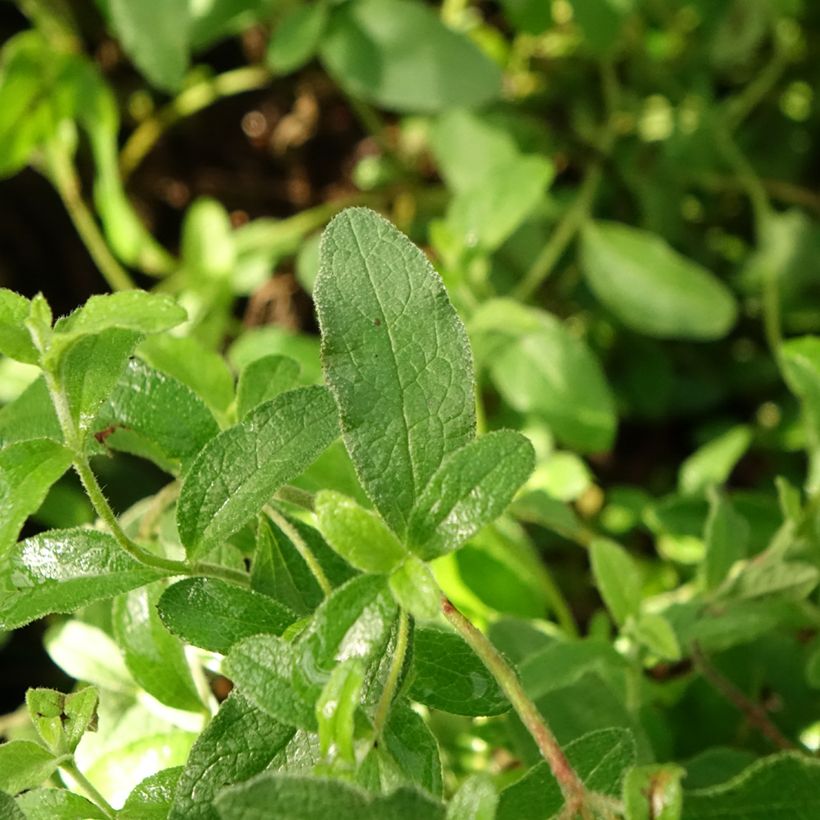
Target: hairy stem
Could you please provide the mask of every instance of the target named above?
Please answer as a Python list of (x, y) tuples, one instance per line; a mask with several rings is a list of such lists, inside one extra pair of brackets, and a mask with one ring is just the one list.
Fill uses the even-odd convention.
[(265, 512), (292, 543), (307, 565), (320, 587), (324, 595), (328, 597), (332, 592), (333, 588), (316, 557), (314, 553), (295, 527), (277, 510), (268, 504), (265, 508)]
[(259, 66), (247, 66), (220, 74), (191, 86), (180, 93), (177, 97), (151, 117), (142, 122), (129, 137), (120, 153), (120, 167), (124, 180), (135, 170), (161, 137), (165, 131), (181, 120), (207, 107), (219, 99), (262, 88), (271, 82), (272, 75), (266, 68)]
[(696, 642), (692, 648), (692, 659), (698, 671), (726, 700), (732, 704), (746, 717), (747, 721), (769, 740), (775, 747), (785, 750), (793, 750), (799, 747), (786, 737), (774, 723), (764, 708), (753, 701), (731, 681), (722, 674), (711, 662)]
[(111, 251), (92, 213), (82, 198), (79, 181), (71, 160), (64, 148), (53, 142), (46, 146), (46, 172), (59, 195), (73, 224), (93, 261), (111, 289), (115, 291), (134, 289), (136, 285)]
[(535, 705), (524, 690), (515, 671), (492, 644), (445, 596), (442, 600), (442, 611), (445, 617), (483, 662), (509, 700), (520, 719), (535, 741), (541, 754), (548, 764), (565, 798), (568, 810), (588, 815), (589, 793), (567, 758), (554, 735)]
[(117, 812), (115, 810), (102, 795), (77, 767), (72, 757), (71, 759), (61, 764), (60, 767), (74, 779), (92, 802), (108, 817), (112, 818), (116, 817)]
[(380, 738), (386, 724), (390, 708), (395, 696), (399, 680), (406, 656), (409, 640), (409, 616), (405, 609), (400, 608), (396, 643), (387, 679), (376, 709), (374, 720), (374, 736), (376, 740)]

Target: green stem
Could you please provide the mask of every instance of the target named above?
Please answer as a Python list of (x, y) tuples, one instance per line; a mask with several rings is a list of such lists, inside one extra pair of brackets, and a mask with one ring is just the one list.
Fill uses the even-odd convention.
[(116, 817), (117, 812), (115, 810), (78, 768), (72, 758), (59, 766), (70, 775), (78, 784), (92, 802), (108, 817), (112, 818)]
[(396, 642), (387, 679), (376, 709), (374, 720), (374, 736), (376, 740), (380, 739), (388, 718), (390, 707), (394, 699), (405, 660), (409, 641), (409, 617), (407, 611), (400, 607)]
[(292, 543), (307, 565), (326, 597), (332, 593), (333, 588), (312, 550), (294, 526), (284, 516), (271, 506), (267, 505), (264, 511)]
[(512, 294), (516, 299), (525, 300), (531, 297), (552, 271), (589, 215), (603, 175), (601, 162), (596, 162), (588, 170), (582, 182), (575, 199), (561, 220), (547, 243), (538, 255), (523, 278), (516, 286)]
[(111, 289), (115, 291), (134, 289), (135, 284), (129, 275), (112, 253), (95, 219), (82, 197), (78, 178), (68, 151), (52, 140), (45, 148), (46, 158), (47, 174), (62, 200), (72, 222), (94, 262)]
[(483, 662), (509, 700), (520, 719), (535, 741), (543, 757), (547, 762), (564, 796), (568, 811), (589, 815), (590, 796), (581, 780), (567, 758), (551, 730), (533, 702), (525, 692), (515, 671), (486, 637), (444, 596), (442, 600), (442, 611), (445, 617)]
[(229, 71), (195, 84), (181, 92), (177, 97), (151, 117), (142, 122), (129, 137), (120, 153), (120, 166), (123, 178), (125, 179), (137, 168), (161, 137), (163, 133), (179, 121), (207, 107), (219, 99), (262, 88), (271, 83), (272, 75), (266, 68), (259, 66), (248, 66)]
[(248, 586), (250, 582), (247, 574), (234, 569), (204, 562), (188, 563), (159, 556), (144, 549), (128, 537), (107, 500), (84, 452), (79, 434), (73, 422), (65, 395), (52, 372), (44, 369), (44, 377), (63, 433), (65, 444), (73, 453), (73, 464), (85, 491), (99, 518), (104, 521), (121, 548), (135, 560), (144, 565), (175, 575), (202, 575), (218, 578), (236, 584)]

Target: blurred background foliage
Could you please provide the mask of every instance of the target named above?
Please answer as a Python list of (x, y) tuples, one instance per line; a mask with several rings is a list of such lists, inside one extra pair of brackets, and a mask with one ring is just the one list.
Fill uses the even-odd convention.
[[(518, 661), (543, 645), (545, 633), (517, 619), (553, 619), (569, 633), (609, 639), (621, 628), (621, 648), (643, 668), (640, 722), (623, 706), (636, 692), (602, 682), (594, 668), (620, 669), (617, 655), (573, 666), (563, 684), (546, 689), (536, 660), (522, 667), (550, 714), (566, 714), (559, 739), (624, 720), (661, 759), (690, 757), (712, 747), (736, 747), (717, 767), (726, 777), (771, 745), (713, 683), (730, 678), (753, 702), (765, 705), (786, 735), (816, 745), (820, 678), (817, 599), (820, 399), (820, 214), (817, 87), (820, 76), (820, 6), (809, 0), (506, 0), (495, 2), (391, 0), (97, 0), (0, 1), (0, 284), (30, 296), (40, 289), (59, 312), (68, 312), (93, 293), (136, 285), (176, 294), (192, 317), (185, 330), (196, 350), (226, 351), (235, 370), (268, 353), (284, 353), (299, 360), (305, 382), (321, 378), (311, 296), (321, 227), (347, 204), (366, 204), (384, 213), (428, 251), (469, 328), (479, 365), (484, 429), (511, 426), (528, 432), (538, 451), (538, 468), (512, 515), (438, 567), (445, 589)], [(37, 625), (15, 636), (3, 650), (5, 706), (16, 707), (26, 686), (55, 680), (53, 668), (32, 663), (40, 641)], [(144, 462), (119, 455), (96, 463), (119, 510), (161, 486), (162, 474)], [(71, 478), (57, 484), (30, 528), (87, 522), (92, 516)], [(464, 721), (438, 714), (436, 730), (465, 770), (488, 746), (464, 737)], [(32, 377), (24, 367), (0, 361), (0, 401), (12, 402)], [(140, 352), (154, 367), (173, 369), (174, 349), (156, 345)], [(587, 547), (602, 535), (626, 548), (593, 552), (592, 568)], [(707, 785), (716, 768), (689, 769), (691, 782)], [(347, 464), (339, 462), (335, 480), (348, 492)], [(749, 573), (776, 560), (775, 576)]]

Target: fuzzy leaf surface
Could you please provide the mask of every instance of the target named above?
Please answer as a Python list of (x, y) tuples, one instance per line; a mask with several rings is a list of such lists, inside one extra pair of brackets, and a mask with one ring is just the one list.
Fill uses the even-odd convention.
[(450, 301), (441, 280), (421, 251), (389, 222), (368, 209), (355, 208), (344, 211), (332, 221), (323, 234), (320, 255), (320, 268), (314, 293), (322, 331), (322, 354), (326, 379), (338, 404), (344, 440), (364, 487), (387, 523), (401, 536), (415, 502), (446, 456), (473, 439), (475, 423), (472, 359), (466, 332)]

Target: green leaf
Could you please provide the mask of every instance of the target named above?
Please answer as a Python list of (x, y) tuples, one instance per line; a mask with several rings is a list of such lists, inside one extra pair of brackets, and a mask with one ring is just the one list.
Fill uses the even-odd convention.
[(377, 664), (382, 658), (391, 635), (397, 614), (397, 609), (387, 588), (386, 579), (380, 576), (365, 575), (354, 578), (333, 592), (316, 611), (309, 625), (299, 638), (297, 646), (298, 662), (294, 669), (293, 685), (306, 701), (315, 703), (339, 659), (360, 658), (368, 669), (368, 679), (371, 664)]
[(92, 687), (87, 687), (68, 695), (49, 689), (29, 689), (26, 693), (26, 704), (31, 721), (40, 736), (49, 748), (57, 754), (65, 752), (73, 752), (87, 730), (95, 731), (97, 723), (97, 708), (99, 697), (97, 690)]
[(163, 573), (140, 564), (126, 554), (110, 534), (88, 529), (52, 530), (21, 542), (0, 560), (0, 629), (13, 629), (48, 614), (70, 612), (95, 601), (111, 597), (161, 578)]
[(333, 746), (340, 758), (350, 763), (356, 762), (353, 743), (355, 723), (354, 718), (358, 707), (364, 680), (364, 667), (359, 659), (351, 659), (339, 663), (332, 671), (315, 705), (316, 719), (322, 755), (327, 756)]
[(474, 437), (475, 418), (471, 356), (467, 336), (439, 277), (418, 248), (388, 222), (370, 210), (348, 209), (331, 222), (322, 237), (321, 264), (314, 294), (322, 330), (322, 353), (326, 378), (339, 407), (344, 440), (363, 485), (387, 523), (401, 535), (416, 500), (448, 454), (459, 449)]
[(706, 820), (722, 818), (743, 818), (747, 820), (791, 820), (814, 817), (820, 810), (820, 761), (795, 753), (788, 752), (758, 760), (730, 781), (714, 787), (684, 792), (683, 820)]
[(160, 770), (144, 779), (132, 790), (122, 808), (117, 814), (117, 820), (167, 820), (172, 804), (177, 784), (183, 770), (181, 766)]
[[(276, 599), (298, 614), (304, 615), (312, 612), (324, 600), (324, 594), (311, 570), (300, 553), (290, 539), (264, 515), (260, 522), (257, 548), (251, 574), (251, 584), (253, 589)], [(316, 529), (294, 518), (287, 519), (308, 546), (325, 573), (332, 586), (337, 587), (355, 575), (355, 571), (329, 547)]]
[(752, 431), (747, 425), (738, 425), (702, 446), (681, 465), (679, 476), (679, 488), (682, 493), (691, 494), (698, 494), (716, 485), (722, 485), (727, 481), (736, 464), (748, 449), (752, 441)]
[(135, 689), (135, 683), (124, 662), (118, 646), (106, 631), (81, 620), (69, 620), (54, 624), (48, 628), (42, 641), (53, 662), (76, 680), (91, 683), (101, 688), (131, 695)]
[(660, 237), (645, 231), (614, 222), (587, 223), (582, 235), (581, 262), (587, 282), (600, 302), (630, 329), (652, 337), (686, 339), (705, 341), (723, 338), (736, 322), (737, 308), (734, 297), (724, 284), (701, 266), (677, 253)]
[(141, 336), (136, 332), (114, 328), (92, 335), (82, 336), (74, 342), (61, 354), (58, 369), (58, 381), (65, 393), (71, 417), (82, 432), (90, 432), (98, 411), (103, 402), (112, 392)]
[(300, 369), (298, 362), (286, 356), (272, 355), (253, 360), (240, 373), (237, 392), (237, 416), (241, 419), (259, 405), (296, 386), (299, 377)]
[[(293, 685), (292, 679), (299, 652), (290, 642), (272, 635), (257, 635), (245, 639), (234, 645), (224, 663), (224, 672), (231, 678), (241, 694), (258, 709), (284, 724), (315, 730), (316, 722), (312, 701), (305, 700)], [(321, 692), (321, 686), (316, 694)]]
[(458, 193), (451, 201), (446, 218), (448, 229), (468, 248), (477, 248), (486, 253), (493, 253), (516, 231), (544, 198), (545, 193), (554, 176), (553, 164), (544, 157), (535, 155), (517, 157), (488, 174), (482, 175), (475, 185)]
[(507, 403), (520, 413), (530, 413), (543, 420), (558, 440), (567, 446), (583, 452), (603, 451), (611, 447), (617, 423), (614, 398), (597, 359), (584, 342), (572, 335), (558, 319), (542, 311), (522, 306), (510, 300), (489, 300), (474, 314), (470, 327), (479, 362), (489, 368), (492, 380)]
[(714, 590), (724, 581), (733, 565), (746, 557), (749, 537), (749, 524), (737, 511), (727, 497), (715, 491), (710, 496), (710, 504), (709, 515), (706, 522), (704, 537), (706, 548), (702, 569), (702, 576), (707, 590)]
[(384, 746), (402, 773), (410, 782), (437, 797), (441, 797), (443, 789), (441, 760), (437, 741), (424, 719), (411, 708), (408, 700), (402, 699), (393, 702), (382, 737)]
[(397, 603), (412, 614), (418, 620), (434, 620), (440, 612), (441, 596), (441, 591), (432, 572), (427, 564), (411, 554), (399, 567), (390, 574), (388, 582), (392, 594)]
[(683, 797), (681, 778), (686, 774), (685, 769), (674, 764), (646, 765), (633, 768), (626, 775), (623, 786), (623, 799), (626, 820), (679, 820), (681, 816)]
[(726, 595), (736, 600), (757, 598), (774, 595), (784, 596), (796, 600), (804, 598), (816, 587), (820, 578), (820, 570), (808, 563), (799, 561), (782, 561), (775, 558), (767, 561), (748, 563), (743, 570), (734, 580)]
[(225, 280), (229, 279), (236, 260), (236, 253), (230, 216), (224, 207), (217, 200), (207, 197), (200, 197), (187, 209), (182, 229), (181, 252), (183, 269), (192, 284), (199, 285), (205, 280)]
[(280, 635), (298, 616), (272, 598), (213, 578), (188, 578), (175, 583), (164, 592), (158, 603), (159, 617), (170, 631), (192, 645), (224, 654), (241, 639), (260, 633)]
[(0, 445), (4, 446), (15, 441), (45, 438), (58, 442), (63, 442), (63, 435), (43, 376), (36, 378), (15, 400), (0, 409)]
[(320, 40), (325, 30), (329, 15), (327, 3), (321, 0), (317, 2), (299, 6), (287, 10), (274, 32), (266, 53), (266, 62), (271, 70), (280, 74), (288, 74), (298, 69), (314, 57), (319, 46)]
[(98, 436), (103, 436), (106, 446), (144, 456), (156, 462), (160, 466), (183, 472), (207, 442), (218, 434), (219, 426), (203, 401), (188, 386), (136, 359), (132, 359), (94, 423)]
[[(7, 820), (29, 820), (23, 813), (12, 796), (3, 791), (0, 791), (0, 811)], [(50, 820), (50, 816), (47, 818), (43, 816), (42, 820)], [(75, 820), (74, 816), (65, 820)], [(57, 818), (57, 820), (62, 820), (62, 818)], [(88, 816), (93, 818), (93, 815)], [(40, 820), (40, 818), (35, 819)]]
[(331, 397), (326, 389), (316, 386), (289, 391), (259, 406), (241, 422), (210, 441), (195, 460), (183, 483), (177, 508), (177, 520), (180, 536), (191, 558), (199, 557), (230, 537), (259, 512), (282, 484), (298, 475), (338, 436), (338, 421)]
[[(630, 732), (624, 729), (604, 729), (589, 733), (568, 744), (564, 750), (569, 761), (589, 790), (613, 797), (619, 797), (625, 772), (634, 764), (636, 757), (635, 742)], [(546, 762), (542, 762), (535, 765), (518, 781), (501, 792), (496, 820), (516, 820), (525, 816), (530, 820), (547, 820), (560, 810), (564, 802), (560, 789)]]
[(39, 744), (24, 739), (0, 744), (0, 789), (13, 795), (39, 785), (55, 771), (58, 765), (56, 756)]
[(354, 0), (335, 9), (320, 45), (320, 54), (329, 73), (349, 93), (395, 111), (434, 112), (457, 106), (475, 107), (498, 99), (501, 91), (501, 73), (498, 67), (465, 36), (446, 27), (432, 10), (408, 0)]
[(106, 0), (111, 26), (124, 49), (138, 68), (152, 84), (167, 92), (177, 91), (180, 87), (189, 61), (190, 12), (188, 0), (144, 0), (136, 4), (127, 0)]
[(193, 337), (181, 337), (166, 335), (148, 337), (139, 345), (138, 354), (155, 368), (175, 378), (189, 387), (206, 402), (211, 409), (219, 413), (225, 413), (234, 398), (233, 377), (223, 358), (207, 348)]
[(635, 622), (631, 630), (637, 640), (662, 659), (674, 662), (680, 660), (682, 656), (681, 648), (675, 632), (669, 621), (660, 614), (652, 613), (642, 613)]
[(597, 588), (617, 624), (622, 626), (630, 616), (637, 616), (640, 607), (642, 582), (639, 569), (634, 560), (624, 548), (614, 542), (603, 539), (597, 539), (590, 545), (590, 557), (593, 574)]
[(81, 307), (69, 315), (58, 320), (54, 329), (54, 334), (45, 361), (48, 366), (54, 365), (69, 347), (83, 337), (97, 335), (112, 329), (125, 330), (144, 335), (158, 333), (174, 327), (187, 319), (186, 311), (167, 295), (133, 290), (110, 294), (93, 296)]
[[(107, 816), (96, 806), (84, 797), (64, 789), (52, 788), (39, 788), (24, 793), (17, 798), (16, 803), (23, 813), (24, 820), (77, 820), (81, 818), (85, 820), (106, 820)], [(0, 804), (0, 812), (3, 816), (13, 820), (13, 816), (2, 813), (4, 807)], [(118, 818), (123, 817), (122, 813), (118, 814)]]
[(510, 704), (484, 665), (458, 635), (435, 628), (417, 628), (414, 633), (413, 656), (414, 675), (409, 692), (411, 698), (430, 707), (454, 714), (477, 716), (496, 715), (509, 711)]
[(32, 340), (28, 329), (25, 323), (29, 316), (30, 310), (30, 304), (29, 300), (6, 288), (0, 288), (0, 353), (20, 361), (30, 363), (36, 363), (39, 359), (39, 353)]
[(610, 51), (617, 41), (626, 12), (632, 9), (633, 0), (570, 0), (574, 18), (583, 33), (585, 42), (593, 53), (600, 55)]
[(499, 796), (489, 775), (482, 773), (472, 775), (465, 779), (448, 804), (447, 813), (447, 820), (495, 820)]
[(72, 454), (60, 444), (48, 439), (37, 439), (10, 444), (0, 450), (0, 556), (11, 548), (27, 518), (38, 509), (43, 502), (50, 488), (63, 474), (72, 463)]
[(214, 798), (226, 786), (242, 782), (264, 770), (293, 736), (295, 729), (280, 723), (254, 707), (236, 692), (232, 692), (220, 707), (219, 711), (194, 744), (179, 780), (168, 820), (217, 820), (219, 816), (213, 804)]
[(277, 816), (289, 820), (369, 820), (444, 820), (443, 806), (413, 789), (400, 788), (388, 795), (372, 795), (359, 788), (337, 780), (266, 772), (242, 784), (223, 790), (215, 802), (221, 820), (247, 820), (251, 817), (262, 817), (272, 806), (276, 806)]
[(322, 491), (315, 498), (315, 510), (320, 530), (334, 550), (353, 566), (363, 572), (378, 573), (389, 573), (399, 565), (407, 555), (406, 550), (384, 523), (378, 515), (359, 506), (354, 500), (334, 491)]
[(157, 603), (166, 587), (166, 582), (162, 581), (129, 592), (114, 600), (112, 618), (115, 638), (122, 651), (126, 666), (136, 682), (146, 691), (162, 703), (173, 708), (198, 712), (204, 708), (186, 658), (183, 645), (165, 629), (157, 611)]
[(417, 499), (408, 522), (408, 542), (412, 550), (427, 561), (453, 550), (499, 516), (507, 507), (517, 491), (532, 472), (535, 458), (534, 451), (528, 439), (515, 431), (504, 430), (487, 434), (448, 456)]

